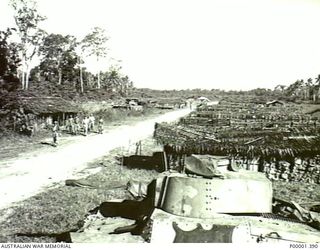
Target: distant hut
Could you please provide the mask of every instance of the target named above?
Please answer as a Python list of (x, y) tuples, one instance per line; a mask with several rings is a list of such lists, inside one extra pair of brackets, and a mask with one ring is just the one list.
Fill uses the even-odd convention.
[(202, 103), (204, 103), (211, 102), (209, 101), (211, 100), (206, 97), (202, 96), (196, 99), (198, 100), (198, 101)]
[(156, 108), (163, 109), (173, 109), (179, 107), (181, 103), (185, 103), (183, 102), (185, 101), (180, 98), (158, 98)]
[(217, 99), (213, 100), (212, 100), (206, 103), (207, 106), (212, 106), (217, 105), (221, 102)]
[(275, 106), (283, 106), (284, 104), (284, 103), (278, 100), (275, 100), (271, 101), (265, 103), (266, 107)]
[(32, 114), (36, 116), (39, 119), (51, 121), (58, 121), (62, 125), (67, 118), (72, 115), (74, 116), (80, 112), (80, 108), (71, 102), (63, 99), (59, 97), (22, 97), (18, 99), (18, 106), (23, 108), (25, 111), (25, 113)]
[(126, 104), (138, 105), (139, 101), (139, 99), (137, 98), (127, 98), (126, 100)]
[(218, 98), (210, 99), (206, 97), (202, 97), (204, 96), (197, 98), (197, 108), (199, 109), (210, 110), (214, 108), (214, 106), (218, 105), (220, 102), (220, 100)]

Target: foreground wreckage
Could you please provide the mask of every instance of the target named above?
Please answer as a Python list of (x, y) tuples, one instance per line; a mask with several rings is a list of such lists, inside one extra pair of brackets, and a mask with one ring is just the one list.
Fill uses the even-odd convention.
[[(254, 242), (304, 242), (313, 243), (320, 242), (319, 224), (309, 224), (314, 222), (319, 223), (319, 213), (313, 212), (312, 217), (310, 212), (294, 203), (285, 204), (278, 200), (276, 205), (279, 210), (284, 211), (290, 207), (293, 216), (288, 218), (272, 213), (273, 202), (271, 182), (261, 173), (254, 172), (238, 169), (231, 164), (227, 158), (221, 157), (193, 155), (186, 158), (183, 173), (165, 171), (155, 180), (149, 184), (143, 200), (127, 200), (120, 202), (103, 202), (98, 209), (101, 215), (105, 217), (120, 217), (137, 221), (132, 225), (116, 228), (111, 234), (120, 234), (129, 232), (133, 235), (141, 235), (146, 241), (154, 243), (177, 242), (247, 243)], [(143, 189), (140, 184), (138, 190), (134, 184), (129, 187), (129, 191), (136, 194)]]

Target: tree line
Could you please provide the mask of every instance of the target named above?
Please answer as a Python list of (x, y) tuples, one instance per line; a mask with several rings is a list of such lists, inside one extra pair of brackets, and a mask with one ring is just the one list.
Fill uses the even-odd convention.
[[(71, 35), (53, 34), (49, 34), (44, 30), (40, 28), (42, 23), (47, 18), (39, 13), (36, 0), (10, 0), (10, 5), (14, 11), (15, 27), (8, 28), (0, 32), (0, 78), (8, 82), (13, 82), (20, 84), (20, 88), (24, 90), (28, 90), (30, 86), (29, 81), (36, 82), (48, 82), (57, 85), (73, 85), (79, 92), (83, 92), (87, 89), (106, 89), (111, 92), (115, 92), (125, 95), (133, 89), (133, 83), (128, 76), (121, 72), (121, 66), (116, 63), (110, 66), (106, 64), (105, 59), (110, 57), (108, 51), (107, 43), (109, 39), (105, 30), (99, 27), (94, 27), (83, 39), (79, 39)], [(314, 79), (310, 78), (306, 80), (301, 79), (288, 86), (284, 85), (278, 85), (274, 90), (262, 88), (258, 88), (250, 91), (227, 91), (212, 89), (213, 92), (221, 95), (238, 94), (253, 94), (257, 96), (270, 96), (278, 95), (284, 98), (298, 99), (318, 103), (320, 102), (320, 74)], [(87, 59), (96, 60), (97, 70), (94, 74), (85, 67)]]
[[(126, 94), (129, 90), (133, 88), (133, 83), (128, 76), (121, 72), (121, 66), (111, 63), (108, 65), (105, 60), (109, 57), (107, 44), (108, 38), (105, 30), (99, 27), (94, 27), (84, 38), (80, 40), (71, 35), (51, 34), (40, 28), (42, 23), (47, 18), (39, 13), (36, 0), (10, 0), (10, 5), (14, 11), (15, 27), (8, 28), (0, 32), (0, 78), (8, 82), (19, 82), (21, 89), (28, 90), (30, 86), (30, 81), (41, 82), (45, 81), (57, 85), (68, 84), (72, 85), (81, 92), (85, 90), (94, 88), (99, 89), (103, 88), (112, 91), (116, 91), (121, 94)], [(97, 71), (94, 74), (85, 67), (85, 61), (95, 59)]]
[(290, 97), (301, 100), (308, 101), (315, 103), (319, 103), (320, 101), (320, 73), (318, 76), (313, 79), (314, 78), (308, 78), (307, 80), (301, 79), (297, 80), (293, 83), (288, 86), (282, 85), (277, 85), (274, 90), (276, 92), (280, 93), (285, 96)]

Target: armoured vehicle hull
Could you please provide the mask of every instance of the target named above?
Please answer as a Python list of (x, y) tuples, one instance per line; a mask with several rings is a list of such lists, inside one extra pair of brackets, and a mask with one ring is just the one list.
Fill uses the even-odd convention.
[(194, 218), (179, 216), (168, 213), (160, 209), (156, 209), (151, 217), (153, 224), (152, 223), (151, 243), (167, 243), (180, 242), (185, 243), (189, 242), (194, 243), (258, 243), (262, 242), (279, 243), (320, 243), (320, 234), (318, 230), (314, 229), (307, 225), (300, 223), (277, 218), (271, 216), (249, 216), (243, 215), (239, 216), (222, 214), (217, 214), (215, 218), (206, 219)]
[(272, 183), (261, 173), (232, 168), (228, 162), (222, 157), (192, 155), (186, 158), (185, 165), (185, 170), (189, 174), (165, 174), (165, 177), (158, 178), (155, 199), (155, 208), (151, 217), (152, 225), (151, 242), (157, 243), (172, 242), (214, 242), (225, 243), (278, 242), (303, 242), (314, 243), (320, 242), (320, 231), (298, 221), (278, 216), (272, 213)]

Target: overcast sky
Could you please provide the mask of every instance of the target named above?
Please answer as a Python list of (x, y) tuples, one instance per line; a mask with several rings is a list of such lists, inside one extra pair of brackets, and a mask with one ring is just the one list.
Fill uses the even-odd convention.
[[(81, 37), (88, 33), (93, 26), (105, 28), (110, 39), (108, 43), (111, 56), (122, 61), (123, 70), (134, 82), (137, 87), (146, 87), (160, 89), (204, 88), (235, 89), (250, 89), (260, 87), (272, 88), (279, 84), (287, 85), (299, 79), (315, 78), (320, 72), (320, 0), (162, 0), (39, 0), (39, 11), (48, 18), (43, 25), (47, 32), (70, 34)], [(0, 29), (12, 25), (13, 21), (8, 4), (8, 0), (0, 0)]]

